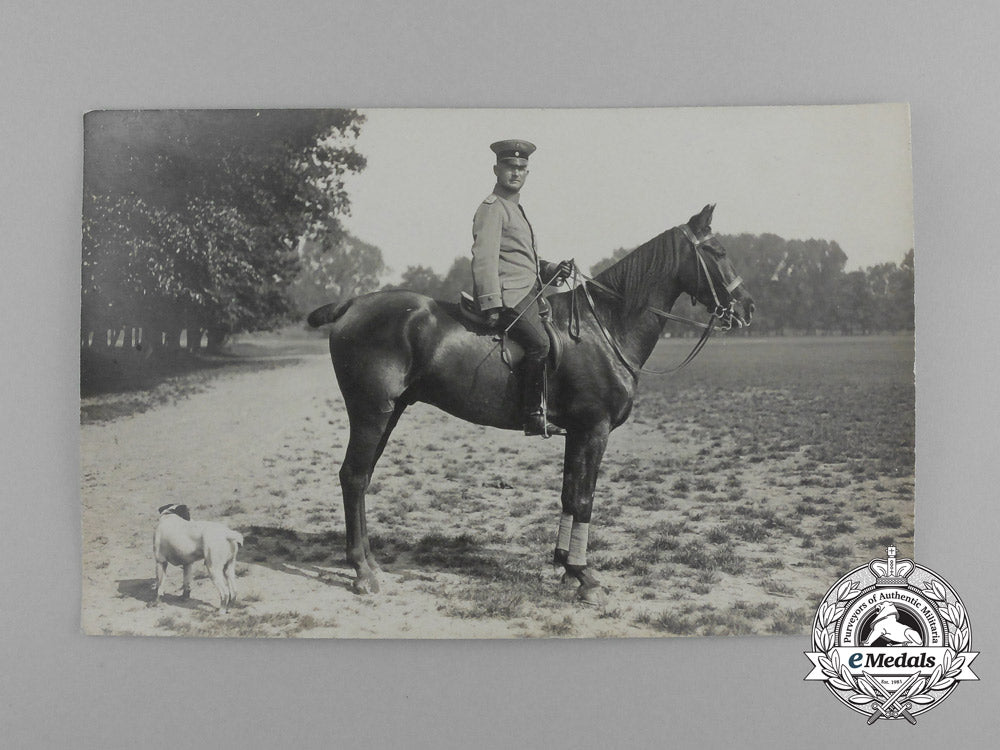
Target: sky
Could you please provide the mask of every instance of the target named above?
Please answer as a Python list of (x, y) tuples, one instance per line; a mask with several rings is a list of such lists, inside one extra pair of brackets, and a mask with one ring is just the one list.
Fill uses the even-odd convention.
[(379, 247), (394, 278), (411, 265), (425, 265), (443, 274), (457, 256), (470, 256), (472, 215), (494, 186), (492, 142), (515, 137), (537, 144), (520, 200), (535, 230), (540, 256), (552, 261), (573, 257), (584, 270), (619, 247), (632, 248), (671, 227), (685, 222), (706, 204), (716, 203), (712, 229), (721, 234), (772, 232), (786, 239), (825, 239), (837, 242), (848, 256), (847, 271), (887, 261), (899, 262), (913, 245), (909, 111), (906, 104), (791, 107), (722, 107), (649, 109), (362, 109), (367, 119), (356, 144), (369, 163), (364, 171), (347, 179), (353, 209), (343, 222), (352, 234)]

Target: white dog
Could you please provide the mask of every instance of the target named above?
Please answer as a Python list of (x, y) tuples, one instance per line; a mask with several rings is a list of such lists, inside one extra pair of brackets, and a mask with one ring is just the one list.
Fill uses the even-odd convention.
[(207, 569), (220, 595), (220, 610), (227, 611), (236, 598), (235, 583), (235, 566), (237, 551), (243, 543), (243, 536), (221, 524), (207, 521), (191, 521), (188, 506), (180, 504), (169, 504), (159, 508), (160, 518), (154, 534), (153, 552), (156, 565), (155, 603), (160, 602), (168, 563), (183, 567), (184, 575), (182, 596), (187, 599), (190, 595), (192, 564), (203, 559)]

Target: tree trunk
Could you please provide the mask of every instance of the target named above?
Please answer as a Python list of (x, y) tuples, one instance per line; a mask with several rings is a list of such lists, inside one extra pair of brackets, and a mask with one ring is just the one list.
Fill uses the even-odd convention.
[(165, 340), (164, 347), (169, 350), (175, 352), (180, 350), (181, 346), (180, 342), (181, 338), (182, 329), (173, 327), (165, 331)]
[(207, 351), (211, 353), (218, 353), (228, 337), (228, 333), (222, 329), (216, 328), (209, 328), (207, 332)]
[(186, 350), (191, 353), (196, 353), (200, 350), (202, 333), (201, 329), (196, 327), (189, 327), (185, 329), (186, 335)]
[(136, 345), (136, 348), (141, 354), (144, 359), (153, 356), (161, 348), (162, 342), (162, 333), (157, 325), (151, 325), (147, 324), (142, 325), (139, 340)]

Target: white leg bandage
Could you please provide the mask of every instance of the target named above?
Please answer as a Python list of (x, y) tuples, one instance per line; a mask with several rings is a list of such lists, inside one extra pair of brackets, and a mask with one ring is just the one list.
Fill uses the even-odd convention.
[(562, 550), (568, 551), (570, 547), (573, 518), (572, 514), (566, 513), (562, 513), (560, 517), (559, 527), (556, 548)]
[(589, 523), (582, 523), (574, 522), (572, 526), (572, 531), (569, 549), (568, 563), (572, 565), (582, 566), (586, 566), (586, 557), (589, 533)]

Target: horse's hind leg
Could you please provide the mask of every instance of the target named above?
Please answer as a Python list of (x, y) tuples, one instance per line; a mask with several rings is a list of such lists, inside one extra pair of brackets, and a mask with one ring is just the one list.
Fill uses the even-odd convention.
[[(375, 466), (382, 454), (390, 436), (407, 405), (403, 400), (398, 400), (396, 406), (384, 428), (369, 468), (369, 480), (374, 471)], [(366, 507), (365, 498), (362, 496), (361, 519), (363, 546), (366, 560), (371, 571), (377, 576), (381, 570), (371, 550), (367, 526)]]
[(378, 573), (379, 567), (372, 554), (367, 530), (365, 496), (374, 468), (405, 406), (400, 403), (391, 413), (369, 412), (353, 412), (350, 417), (351, 433), (344, 462), (340, 470), (340, 478), (343, 494), (346, 525), (346, 548), (348, 561), (354, 566), (357, 576), (352, 586), (359, 593), (375, 593), (379, 591)]

